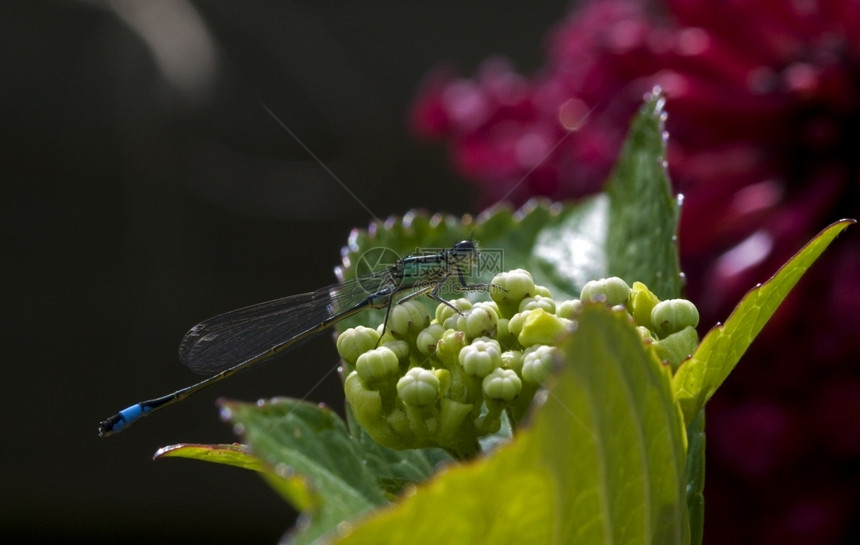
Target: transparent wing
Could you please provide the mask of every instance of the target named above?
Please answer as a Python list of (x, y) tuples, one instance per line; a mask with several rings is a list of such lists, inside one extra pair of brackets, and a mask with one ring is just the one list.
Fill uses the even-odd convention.
[(342, 284), (336, 284), (307, 293), (290, 296), (241, 308), (213, 317), (198, 324), (187, 332), (179, 345), (179, 359), (187, 366), (200, 374), (213, 374), (250, 360), (260, 359), (274, 348), (284, 348), (320, 332), (337, 321), (331, 318), (356, 312), (368, 306), (377, 306), (381, 297), (391, 294), (389, 273), (383, 272), (378, 274), (350, 280)]

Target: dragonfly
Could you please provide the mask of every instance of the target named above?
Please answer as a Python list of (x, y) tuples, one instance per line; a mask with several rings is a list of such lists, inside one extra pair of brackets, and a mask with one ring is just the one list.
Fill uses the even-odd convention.
[(380, 270), (310, 292), (277, 299), (226, 312), (197, 324), (186, 333), (179, 346), (179, 360), (197, 373), (209, 375), (206, 379), (168, 394), (131, 405), (99, 423), (99, 436), (106, 437), (122, 431), (144, 417), (184, 399), (243, 370), (283, 352), (320, 333), (344, 319), (370, 308), (386, 309), (383, 327), (384, 333), (392, 306), (423, 294), (460, 312), (438, 293), (448, 279), (454, 277), (459, 281), (459, 291), (488, 291), (493, 284), (468, 284), (465, 277), (466, 267), (478, 261), (478, 248), (472, 240), (463, 240), (444, 250), (407, 256)]

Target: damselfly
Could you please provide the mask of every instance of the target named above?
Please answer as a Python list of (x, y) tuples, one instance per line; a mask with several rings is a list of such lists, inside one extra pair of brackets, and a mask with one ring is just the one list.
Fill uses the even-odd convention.
[[(221, 314), (198, 324), (187, 332), (179, 346), (179, 359), (196, 372), (211, 375), (207, 379), (166, 395), (134, 404), (100, 423), (99, 435), (103, 437), (119, 432), (145, 416), (184, 399), (199, 391), (236, 373), (286, 350), (334, 325), (341, 320), (368, 308), (387, 309), (383, 329), (387, 326), (388, 313), (393, 305), (423, 294), (450, 306), (439, 294), (440, 287), (452, 276), (457, 276), (460, 291), (487, 291), (491, 284), (467, 284), (464, 273), (465, 266), (477, 260), (477, 249), (473, 241), (461, 241), (449, 249), (432, 253), (413, 255), (396, 261), (384, 269), (310, 292), (261, 303)], [(410, 293), (395, 301), (397, 295), (404, 292)]]

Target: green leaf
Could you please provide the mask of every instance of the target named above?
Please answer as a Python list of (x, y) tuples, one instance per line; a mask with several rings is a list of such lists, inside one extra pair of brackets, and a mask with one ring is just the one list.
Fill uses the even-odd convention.
[(314, 510), (301, 506), (310, 520), (293, 536), (294, 544), (311, 543), (334, 529), (343, 521), (352, 519), (375, 506), (386, 503), (386, 498), (379, 488), (374, 477), (365, 466), (361, 448), (349, 435), (345, 424), (338, 415), (326, 408), (296, 400), (282, 398), (254, 404), (231, 402), (222, 402), (224, 413), (237, 429), (257, 457), (264, 461), (278, 476), (298, 474), (309, 480), (318, 500)]
[(566, 363), (552, 384), (543, 406), (536, 413), (531, 427), (523, 430), (513, 441), (475, 463), (453, 467), (393, 507), (377, 513), (338, 543), (401, 543), (437, 545), (441, 542), (466, 543), (573, 543), (585, 545), (611, 543), (688, 543), (689, 533), (685, 493), (684, 429), (672, 396), (667, 371), (646, 351), (626, 315), (592, 304), (583, 311), (577, 331), (562, 345)]
[(257, 471), (267, 471), (267, 466), (249, 450), (246, 445), (238, 444), (221, 444), (213, 445), (185, 443), (161, 447), (152, 458), (156, 460), (170, 458), (185, 458), (222, 464)]
[(303, 511), (315, 511), (319, 504), (319, 497), (310, 485), (309, 481), (302, 475), (294, 473), (276, 473), (271, 466), (251, 452), (247, 445), (235, 444), (229, 444), (207, 445), (203, 444), (178, 444), (160, 448), (154, 455), (154, 459), (184, 458), (228, 465), (259, 472), (275, 490), (298, 510)]
[(680, 298), (681, 284), (680, 268), (676, 240), (680, 209), (671, 187), (665, 165), (666, 149), (665, 144), (664, 113), (665, 98), (658, 90), (646, 102), (633, 122), (629, 134), (606, 189), (610, 199), (610, 222), (606, 244), (608, 274), (624, 278), (630, 285), (635, 281), (643, 282), (661, 299)]
[[(457, 241), (472, 238), (479, 242), (482, 256), (478, 265), (469, 276), (472, 282), (489, 282), (496, 273), (515, 268), (525, 268), (532, 272), (536, 282), (549, 287), (558, 298), (577, 298), (581, 285), (590, 277), (580, 273), (583, 268), (595, 269), (593, 264), (579, 257), (580, 261), (567, 261), (567, 257), (539, 250), (539, 239), (543, 230), (557, 226), (570, 225), (569, 229), (576, 229), (579, 223), (576, 217), (589, 216), (594, 217), (591, 223), (607, 223), (599, 217), (606, 214), (606, 206), (596, 206), (594, 201), (567, 205), (552, 204), (544, 200), (532, 200), (514, 213), (506, 204), (490, 208), (475, 220), (470, 216), (458, 217), (446, 215), (429, 216), (420, 212), (409, 212), (402, 218), (391, 217), (382, 224), (373, 222), (367, 230), (354, 230), (343, 252), (343, 265), (337, 269), (339, 278), (350, 278), (356, 275), (356, 265), (365, 253), (387, 249), (400, 258), (417, 253), (448, 249)], [(360, 324), (381, 323), (385, 310), (370, 310), (343, 321), (337, 325), (340, 331)], [(599, 233), (589, 231), (583, 235), (593, 238), (600, 237)], [(429, 298), (421, 298), (434, 310), (435, 306)], [(442, 291), (442, 295), (450, 299), (452, 294)]]
[(704, 521), (705, 447), (705, 411), (700, 411), (696, 418), (687, 429), (687, 437), (688, 443), (686, 465), (686, 476), (687, 486), (686, 491), (687, 507), (690, 520), (691, 534), (690, 545), (698, 545), (702, 542)]
[(718, 325), (709, 331), (691, 358), (682, 364), (673, 380), (673, 388), (687, 423), (691, 422), (736, 365), (741, 357), (784, 299), (801, 277), (839, 233), (855, 220), (841, 220), (826, 228), (796, 254), (769, 280), (746, 294), (723, 325)]

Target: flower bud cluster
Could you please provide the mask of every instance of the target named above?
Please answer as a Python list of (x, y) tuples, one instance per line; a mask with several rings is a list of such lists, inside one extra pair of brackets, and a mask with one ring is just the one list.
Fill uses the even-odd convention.
[(660, 301), (644, 285), (636, 281), (632, 289), (619, 277), (588, 282), (578, 299), (555, 302), (547, 288), (535, 284), (529, 271), (518, 269), (496, 275), (489, 288), (492, 300), (473, 303), (465, 298), (439, 304), (433, 317), (422, 302), (412, 298), (393, 306), (386, 324), (371, 328), (361, 326), (344, 331), (337, 340), (338, 351), (346, 365), (345, 393), (357, 422), (380, 443), (395, 449), (441, 447), (462, 459), (476, 454), (479, 438), (498, 431), (505, 416), (514, 427), (523, 417), (539, 387), (547, 380), (560, 357), (557, 345), (565, 334), (573, 329), (584, 302), (601, 302), (613, 306), (624, 305), (639, 328), (644, 340), (655, 347), (659, 356), (676, 366), (695, 348), (698, 315), (693, 304), (683, 300)]
[(673, 372), (694, 352), (698, 344), (698, 334), (696, 330), (699, 320), (698, 310), (692, 302), (684, 299), (670, 299), (661, 301), (641, 282), (634, 282), (632, 288), (617, 276), (612, 278), (589, 281), (581, 290), (581, 301), (602, 301), (614, 307), (621, 307), (628, 312), (636, 326), (644, 342), (650, 345), (661, 360), (669, 364)]

